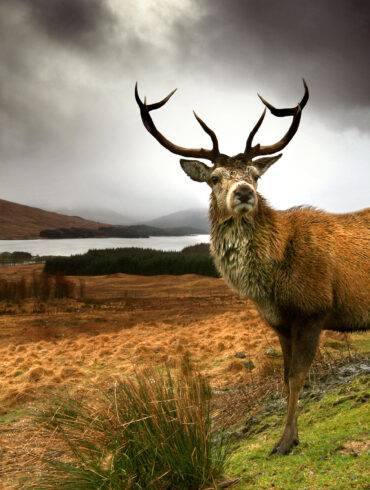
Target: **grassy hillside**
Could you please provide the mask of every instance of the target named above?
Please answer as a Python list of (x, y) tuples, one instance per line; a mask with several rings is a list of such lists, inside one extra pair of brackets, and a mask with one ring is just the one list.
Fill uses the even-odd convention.
[(67, 216), (20, 204), (0, 199), (0, 239), (31, 239), (39, 238), (39, 234), (41, 230), (51, 228), (71, 228), (75, 227), (93, 230), (98, 229), (101, 224), (83, 219), (78, 217)]

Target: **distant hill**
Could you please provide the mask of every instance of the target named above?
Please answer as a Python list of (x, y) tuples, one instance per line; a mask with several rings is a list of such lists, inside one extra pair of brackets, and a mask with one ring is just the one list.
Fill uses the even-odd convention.
[(115, 225), (125, 226), (130, 225), (143, 224), (154, 227), (165, 228), (189, 227), (197, 230), (201, 233), (209, 234), (208, 212), (206, 208), (194, 208), (168, 214), (154, 219), (137, 217), (120, 213), (112, 210), (98, 207), (91, 207), (87, 208), (79, 207), (75, 207), (70, 209), (66, 208), (62, 209), (57, 209), (57, 213), (80, 216), (88, 220), (98, 221)]
[(191, 227), (197, 229), (206, 234), (209, 234), (209, 229), (208, 212), (206, 208), (195, 208), (172, 213), (158, 218), (153, 220), (147, 221), (145, 223), (146, 225), (158, 227), (162, 228), (183, 227)]
[(53, 212), (46, 211), (41, 209), (20, 204), (0, 199), (0, 239), (33, 239), (40, 238), (39, 234), (43, 229), (60, 228), (82, 228), (90, 230), (96, 230), (103, 224), (72, 216), (68, 216)]
[(87, 220), (76, 216), (69, 216), (7, 201), (0, 199), (0, 239), (25, 239), (48, 238), (58, 239), (59, 238), (96, 238), (111, 237), (134, 238), (145, 238), (151, 236), (178, 236), (196, 234), (202, 234), (202, 229), (190, 226), (183, 226), (177, 223), (176, 226), (168, 226), (161, 228), (150, 225), (116, 226)]

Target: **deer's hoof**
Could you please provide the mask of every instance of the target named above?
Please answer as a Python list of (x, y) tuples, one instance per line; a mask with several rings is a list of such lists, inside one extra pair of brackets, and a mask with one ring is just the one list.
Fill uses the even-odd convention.
[(281, 440), (277, 443), (269, 454), (269, 456), (271, 456), (277, 453), (284, 455), (286, 455), (290, 453), (293, 447), (298, 445), (300, 443), (299, 442), (298, 438), (294, 438), (292, 439), (287, 441)]

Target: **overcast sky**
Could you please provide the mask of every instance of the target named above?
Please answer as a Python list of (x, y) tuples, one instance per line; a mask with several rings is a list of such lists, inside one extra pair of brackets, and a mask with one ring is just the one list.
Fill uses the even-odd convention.
[[(302, 76), (307, 80), (311, 97), (304, 110), (299, 131), (284, 152), (284, 156), (262, 179), (259, 190), (277, 209), (305, 203), (337, 213), (369, 206), (369, 33), (370, 3), (366, 0), (134, 0), (0, 0), (0, 198), (53, 210), (75, 211), (88, 208), (114, 211), (135, 219), (152, 218), (175, 211), (208, 205), (208, 185), (192, 182), (182, 171), (177, 157), (160, 146), (143, 127), (134, 97), (134, 84), (138, 80), (140, 95), (146, 95), (149, 103), (159, 100), (177, 86), (178, 90), (166, 106), (152, 114), (158, 128), (172, 141), (183, 146), (210, 148), (210, 141), (192, 116), (193, 108), (217, 134), (222, 152), (233, 155), (244, 150), (246, 138), (264, 108), (256, 92), (277, 106), (294, 106), (303, 96)], [(284, 134), (290, 122), (268, 114), (255, 142), (271, 145)]]

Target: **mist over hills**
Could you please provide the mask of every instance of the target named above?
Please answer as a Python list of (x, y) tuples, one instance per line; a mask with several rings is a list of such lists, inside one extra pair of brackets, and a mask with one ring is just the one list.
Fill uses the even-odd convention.
[(84, 219), (123, 226), (143, 224), (148, 226), (157, 227), (164, 229), (182, 227), (188, 227), (196, 229), (208, 235), (209, 231), (208, 212), (207, 208), (192, 208), (171, 213), (155, 218), (145, 218), (138, 216), (130, 216), (124, 213), (120, 213), (113, 210), (98, 208), (64, 208), (57, 211), (64, 214), (83, 217)]
[(154, 219), (150, 221), (145, 221), (145, 224), (152, 226), (163, 228), (189, 226), (201, 230), (208, 235), (209, 231), (208, 210), (205, 208), (193, 208), (185, 210), (176, 212)]
[[(186, 211), (169, 215), (152, 221), (159, 223), (163, 226), (155, 225), (150, 222), (139, 224), (116, 224), (102, 220), (103, 214), (90, 214), (95, 220), (88, 220), (78, 216), (70, 216), (0, 199), (0, 239), (4, 240), (50, 238), (56, 239), (61, 238), (97, 238), (110, 237), (133, 238), (145, 238), (151, 236), (178, 236), (208, 233), (208, 229), (202, 221), (202, 212)], [(114, 217), (119, 220), (120, 215), (116, 213)]]
[(112, 225), (131, 225), (140, 222), (145, 222), (141, 216), (130, 216), (124, 213), (121, 213), (110, 209), (106, 209), (99, 207), (93, 208), (95, 207), (78, 207), (70, 208), (64, 207), (66, 208), (58, 208), (56, 211), (59, 213), (66, 215), (80, 216), (87, 220), (96, 221), (104, 223), (108, 223)]

